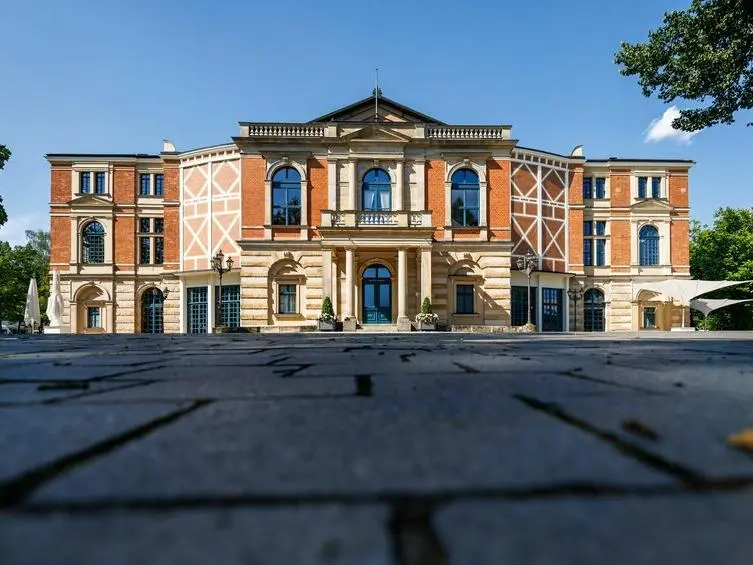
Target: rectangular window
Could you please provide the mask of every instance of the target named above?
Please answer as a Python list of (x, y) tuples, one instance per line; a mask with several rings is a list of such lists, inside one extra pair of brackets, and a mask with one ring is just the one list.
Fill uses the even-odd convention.
[(140, 190), (139, 194), (142, 196), (148, 196), (150, 193), (150, 174), (140, 174)]
[(139, 264), (146, 265), (150, 264), (151, 252), (151, 238), (147, 237), (140, 237), (140, 245)]
[(474, 314), (474, 285), (470, 284), (458, 284), (456, 287), (456, 314)]
[(584, 221), (583, 226), (583, 235), (587, 236), (591, 236), (593, 233), (593, 222), (591, 221)]
[(595, 199), (603, 199), (606, 197), (605, 182), (606, 179), (603, 177), (596, 177), (595, 180)]
[(656, 311), (655, 307), (644, 307), (643, 312), (643, 328), (646, 329), (656, 328)]
[(150, 231), (150, 219), (148, 218), (140, 218), (139, 221), (139, 232), (142, 233), (149, 233)]
[(659, 177), (652, 177), (652, 198), (656, 199), (660, 198), (660, 194), (661, 178)]
[(90, 193), (91, 172), (80, 172), (79, 175), (79, 193), (86, 194)]
[(164, 186), (164, 174), (156, 174), (155, 177), (155, 192), (154, 192), (156, 196), (163, 196)]
[(638, 177), (638, 197), (644, 199), (646, 198), (647, 188), (647, 177)]
[(154, 240), (154, 264), (162, 265), (164, 261), (164, 241), (162, 237), (155, 237)]
[(563, 289), (542, 288), (542, 331), (563, 331)]
[(155, 218), (154, 221), (154, 233), (163, 233), (164, 231), (164, 219), (162, 218)]
[(583, 262), (584, 266), (593, 266), (592, 252), (593, 240), (589, 238), (590, 239), (584, 239), (583, 244)]
[(188, 333), (207, 333), (208, 320), (207, 317), (207, 287), (194, 287), (192, 288), (187, 288)]
[(527, 287), (523, 286), (511, 286), (511, 322), (512, 326), (522, 326), (526, 324), (528, 319), (528, 315), (526, 311), (527, 305), (530, 312), (531, 323), (536, 324), (536, 287), (531, 287), (530, 299), (526, 300)]
[(95, 172), (95, 194), (105, 194), (105, 172)]
[(593, 179), (590, 177), (584, 177), (583, 182), (583, 199), (593, 199)]
[(297, 301), (296, 299), (297, 285), (293, 284), (281, 284), (279, 287), (279, 314), (293, 314), (297, 313)]
[(100, 307), (87, 307), (87, 328), (101, 328)]
[(596, 221), (595, 224), (595, 233), (594, 235), (600, 236), (604, 236), (606, 232), (606, 222), (604, 221)]
[(605, 252), (606, 240), (604, 239), (596, 239), (596, 266), (605, 266), (606, 264)]

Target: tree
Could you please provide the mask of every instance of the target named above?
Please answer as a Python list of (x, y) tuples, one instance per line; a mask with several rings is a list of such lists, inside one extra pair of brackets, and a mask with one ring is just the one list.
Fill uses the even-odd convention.
[(696, 131), (719, 123), (732, 124), (737, 111), (753, 108), (753, 3), (749, 0), (693, 0), (686, 11), (673, 11), (665, 14), (662, 27), (649, 33), (648, 42), (632, 44), (623, 41), (614, 59), (624, 76), (637, 75), (639, 84), (647, 97), (656, 92), (662, 101), (671, 102), (677, 99), (694, 100), (703, 106), (698, 108), (681, 110), (680, 115), (673, 123), (674, 128), (686, 131)]
[[(722, 208), (714, 212), (714, 221), (712, 227), (694, 221), (691, 227), (690, 254), (691, 276), (696, 279), (713, 280), (753, 280), (753, 208), (746, 209)], [(709, 328), (714, 329), (753, 329), (753, 304), (740, 304), (712, 313), (709, 317)], [(753, 298), (753, 285), (743, 285), (709, 293), (708, 298)]]
[[(10, 157), (11, 153), (9, 149), (5, 145), (0, 144), (0, 170), (3, 169), (5, 164)], [(0, 194), (0, 226), (4, 225), (7, 221), (7, 215), (5, 210), (2, 204), (3, 200)]]
[(0, 319), (15, 322), (23, 321), (27, 294), (30, 278), (36, 278), (39, 292), (40, 304), (40, 312), (45, 313), (49, 293), (49, 232), (28, 230), (26, 234), (28, 240), (26, 244), (12, 247), (6, 242), (0, 242)]

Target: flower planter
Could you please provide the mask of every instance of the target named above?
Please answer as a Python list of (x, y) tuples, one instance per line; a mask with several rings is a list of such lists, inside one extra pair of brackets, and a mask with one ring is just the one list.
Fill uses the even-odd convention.
[(323, 321), (319, 320), (318, 323), (318, 330), (321, 331), (335, 331), (336, 329), (336, 322), (335, 320), (329, 321)]
[(436, 323), (423, 322), (419, 321), (418, 323), (417, 321), (417, 329), (420, 331), (436, 331), (437, 327)]

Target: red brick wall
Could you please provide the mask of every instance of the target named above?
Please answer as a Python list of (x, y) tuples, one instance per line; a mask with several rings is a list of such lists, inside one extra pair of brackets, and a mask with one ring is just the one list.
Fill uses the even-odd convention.
[(66, 203), (72, 199), (72, 172), (69, 164), (63, 165), (55, 165), (51, 171), (51, 203)]
[(179, 202), (180, 194), (180, 180), (179, 161), (164, 159), (164, 199), (165, 205), (163, 214), (164, 220), (164, 270), (177, 270), (179, 266), (180, 242)]
[(610, 169), (609, 174), (610, 181), (611, 201), (612, 207), (627, 207), (631, 205), (630, 182), (630, 171), (625, 169)]
[(309, 226), (320, 226), (322, 219), (322, 210), (327, 209), (328, 203), (328, 173), (326, 160), (309, 159), (307, 164), (308, 168), (308, 223)]
[(178, 201), (180, 194), (179, 177), (179, 166), (177, 161), (164, 161), (164, 184), (163, 188), (164, 192), (164, 200)]
[[(582, 271), (581, 265), (583, 264), (583, 223), (584, 213), (582, 209), (570, 209), (568, 219), (569, 245), (569, 262), (568, 269), (578, 272)], [(575, 165), (571, 168), (569, 176), (568, 201), (571, 206), (578, 206), (583, 204), (582, 192), (583, 176), (583, 165)], [(579, 265), (576, 269), (571, 268), (574, 265)]]
[(130, 216), (116, 216), (114, 219), (114, 262), (117, 267), (122, 270), (132, 270), (135, 263), (135, 245), (136, 222), (134, 217)]
[(511, 201), (510, 194), (510, 160), (488, 160), (487, 165), (487, 197), (488, 225), (490, 229), (490, 239), (495, 239), (511, 240), (511, 216), (510, 205)]
[(611, 255), (612, 271), (618, 270), (621, 271), (628, 269), (631, 263), (631, 233), (629, 220), (614, 220), (610, 222), (611, 238), (610, 242), (611, 248)]
[(257, 156), (248, 156), (244, 155), (241, 160), (241, 208), (242, 238), (256, 239), (265, 237), (263, 228), (265, 213), (264, 183), (265, 169), (265, 161), (263, 157)]
[(115, 203), (131, 203), (135, 202), (136, 194), (136, 174), (134, 165), (116, 165), (113, 172), (114, 179), (113, 184), (113, 198)]
[(67, 271), (70, 260), (71, 240), (70, 217), (51, 216), (50, 236), (51, 240), (50, 257), (50, 262), (56, 268), (61, 271)]
[(672, 272), (689, 273), (689, 223), (688, 219), (673, 219), (671, 223), (670, 233)]
[(689, 206), (688, 181), (687, 170), (675, 171), (669, 170), (669, 188), (668, 192), (670, 205), (684, 208)]
[(435, 238), (440, 239), (444, 239), (445, 213), (445, 163), (441, 160), (428, 160), (425, 165), (426, 177), (425, 181), (426, 191), (425, 200), (427, 208), (432, 212), (432, 222), (435, 229)]

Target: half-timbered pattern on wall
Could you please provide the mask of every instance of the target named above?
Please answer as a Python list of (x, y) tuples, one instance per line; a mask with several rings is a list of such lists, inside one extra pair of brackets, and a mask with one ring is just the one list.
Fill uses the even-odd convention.
[[(304, 123), (242, 122), (231, 143), (179, 152), (169, 141), (157, 155), (50, 154), (52, 267), (60, 272), (66, 306), (64, 332), (212, 332), (219, 326), (261, 331), (314, 328), (324, 297), (329, 297), (346, 328), (412, 329), (423, 298), (429, 298), (443, 328), (487, 327), (509, 332), (531, 321), (538, 331), (668, 329), (681, 319), (682, 310), (667, 297), (637, 293), (634, 284), (669, 277), (688, 277), (688, 161), (586, 158), (580, 145), (567, 155), (519, 146), (509, 125), (450, 125), (375, 93), (370, 97)], [(234, 268), (219, 281), (211, 262), (218, 250), (233, 260)], [(518, 259), (533, 254), (537, 266), (529, 279), (518, 267)], [(583, 289), (583, 299), (571, 301), (567, 290)]]

